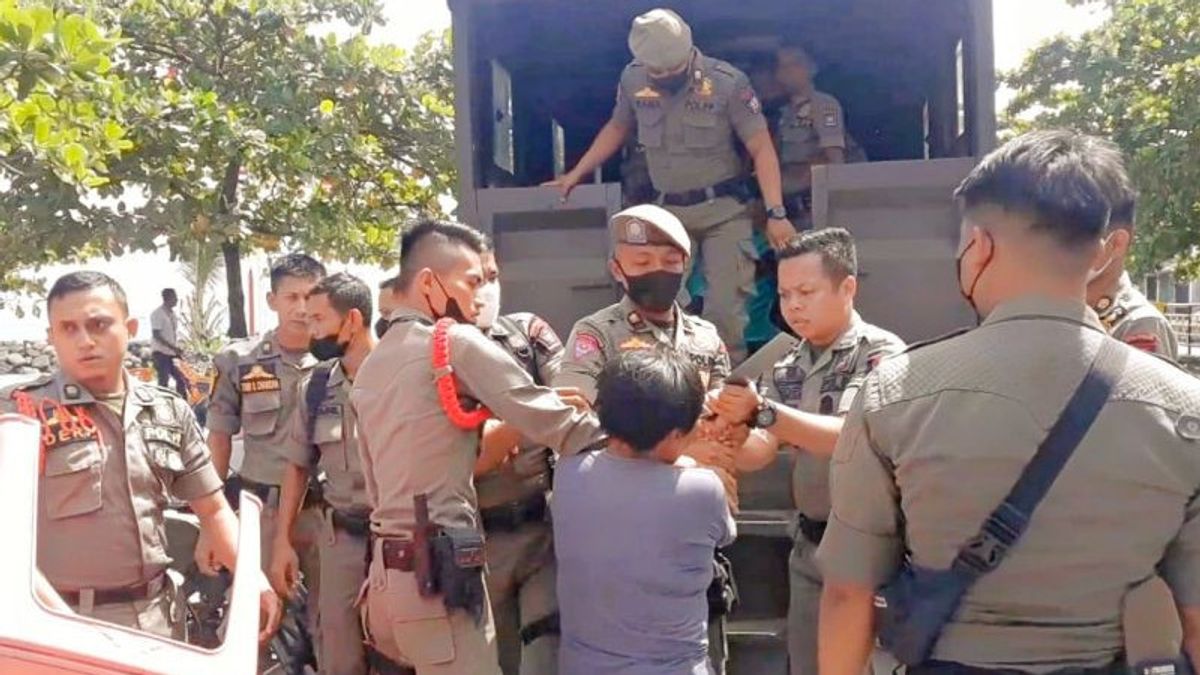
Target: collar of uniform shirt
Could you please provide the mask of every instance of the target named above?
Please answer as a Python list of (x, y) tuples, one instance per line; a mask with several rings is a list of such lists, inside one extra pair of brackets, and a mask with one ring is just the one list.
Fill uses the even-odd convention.
[(1028, 295), (1007, 301), (996, 307), (982, 322), (981, 327), (1009, 320), (1024, 318), (1051, 318), (1067, 320), (1105, 332), (1097, 314), (1082, 299), (1076, 300), (1037, 295)]

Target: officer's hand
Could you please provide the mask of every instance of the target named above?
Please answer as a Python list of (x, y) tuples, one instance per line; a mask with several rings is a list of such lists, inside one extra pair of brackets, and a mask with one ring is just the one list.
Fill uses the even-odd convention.
[(748, 386), (725, 384), (722, 388), (716, 400), (712, 405), (713, 410), (723, 419), (732, 422), (741, 424), (747, 422), (755, 412), (761, 402), (761, 397), (752, 385)]
[(769, 242), (774, 249), (778, 250), (782, 248), (793, 235), (797, 234), (794, 226), (786, 219), (769, 219), (767, 223), (766, 233)]
[(684, 453), (696, 460), (699, 464), (709, 467), (726, 467), (730, 468), (734, 466), (734, 449), (727, 446), (715, 440), (709, 440), (697, 437), (684, 448)]
[(218, 561), (211, 537), (208, 528), (201, 528), (200, 534), (198, 538), (194, 554), (194, 559), (198, 569), (201, 573), (210, 576), (214, 576), (225, 566)]
[(571, 192), (581, 179), (572, 172), (569, 172), (557, 178), (543, 183), (543, 186), (557, 187), (562, 195), (562, 200), (565, 201), (569, 198)]
[(581, 413), (591, 411), (591, 405), (587, 398), (583, 395), (582, 391), (574, 387), (556, 387), (555, 391), (563, 401), (564, 403), (573, 407)]
[(272, 554), (268, 577), (270, 585), (279, 596), (284, 597), (290, 596), (297, 585), (299, 580), (299, 560), (294, 548), (287, 541), (277, 541), (274, 546)]
[(266, 578), (260, 576), (262, 587), (260, 591), (260, 630), (258, 638), (260, 644), (265, 643), (272, 637), (278, 628), (282, 617), (283, 609), (280, 597), (274, 592)]

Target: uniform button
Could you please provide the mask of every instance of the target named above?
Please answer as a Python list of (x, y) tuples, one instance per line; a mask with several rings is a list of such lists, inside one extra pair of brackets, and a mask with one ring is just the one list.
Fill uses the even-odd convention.
[(1176, 430), (1179, 436), (1188, 440), (1195, 440), (1200, 439), (1200, 418), (1188, 415), (1181, 415), (1178, 419), (1176, 425)]

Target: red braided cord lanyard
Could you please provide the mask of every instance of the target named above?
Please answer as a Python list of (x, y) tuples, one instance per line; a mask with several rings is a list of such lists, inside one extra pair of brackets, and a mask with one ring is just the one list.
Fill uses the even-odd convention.
[(456, 323), (452, 318), (442, 318), (435, 324), (432, 342), (432, 365), (440, 404), (450, 420), (457, 427), (464, 430), (475, 430), (493, 415), (483, 406), (470, 411), (464, 410), (461, 404), (450, 361), (449, 340), (449, 328)]

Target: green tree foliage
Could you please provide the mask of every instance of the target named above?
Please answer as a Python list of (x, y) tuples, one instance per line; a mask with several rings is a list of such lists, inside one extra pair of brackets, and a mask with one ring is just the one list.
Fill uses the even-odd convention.
[[(1178, 259), (1180, 273), (1193, 276), (1200, 270), (1200, 38), (1200, 4), (1194, 0), (1106, 0), (1110, 15), (1100, 26), (1076, 38), (1056, 37), (1029, 53), (1021, 67), (1004, 78), (1018, 92), (1006, 112), (1010, 128), (1019, 131), (1032, 127), (1067, 127), (1107, 136), (1119, 144), (1128, 157), (1130, 168), (1141, 195), (1134, 258), (1136, 268), (1144, 272), (1169, 259)], [(1088, 4), (1088, 0), (1077, 0), (1072, 4)]]
[[(126, 125), (133, 148), (108, 165), (109, 183), (97, 189), (102, 198), (80, 208), (80, 220), (88, 225), (83, 244), (67, 248), (114, 256), (128, 249), (152, 250), (165, 239), (175, 255), (189, 256), (196, 244), (221, 247), (229, 290), (230, 335), (245, 334), (240, 260), (243, 253), (297, 248), (325, 258), (362, 261), (390, 261), (398, 228), (417, 213), (440, 211), (436, 198), (453, 187), (452, 112), (447, 35), (429, 37), (411, 51), (371, 44), (366, 36), (381, 23), (377, 0), (93, 0), (94, 20), (123, 35), (111, 61), (127, 92)], [(346, 40), (322, 32), (332, 20), (349, 26), (356, 34)], [(37, 218), (21, 224), (35, 231), (55, 227), (51, 219)]]
[(88, 190), (108, 184), (109, 162), (133, 147), (122, 116), (128, 97), (121, 78), (113, 72), (113, 56), (119, 45), (119, 30), (102, 28), (86, 14), (55, 9), (46, 3), (0, 0), (0, 271), (0, 290), (14, 290), (28, 285), (11, 271), (22, 265), (38, 265), (90, 252), (91, 225), (83, 216)]

